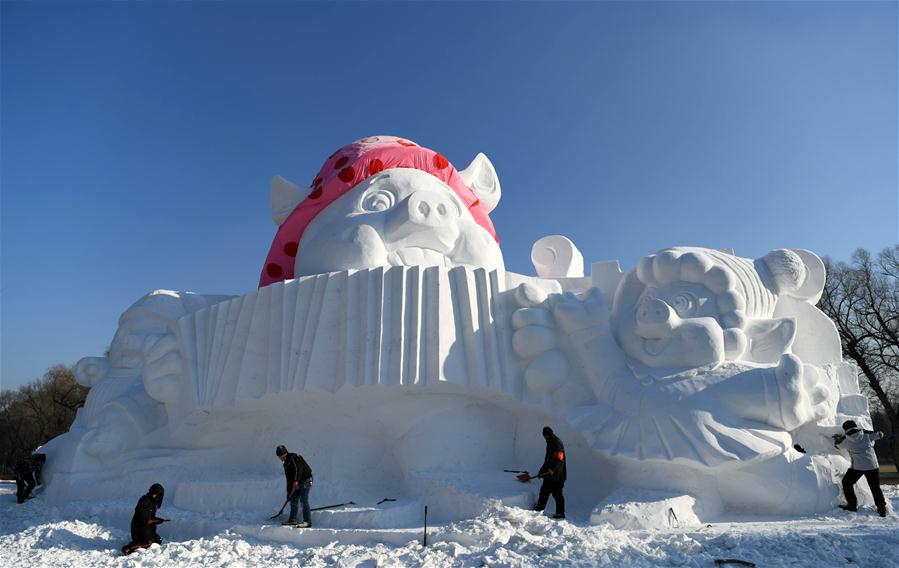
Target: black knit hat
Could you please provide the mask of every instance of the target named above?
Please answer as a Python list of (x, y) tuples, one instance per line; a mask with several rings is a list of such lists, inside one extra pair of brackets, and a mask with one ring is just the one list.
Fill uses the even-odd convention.
[(554, 433), (552, 429), (548, 426), (544, 426), (542, 431), (542, 435), (545, 436), (549, 436), (554, 435)]
[(857, 424), (853, 421), (851, 420), (847, 420), (842, 424), (842, 428), (846, 431), (857, 428)]
[(155, 496), (157, 505), (161, 507), (163, 501), (164, 495), (164, 489), (162, 485), (158, 483), (154, 483), (149, 489), (148, 492), (151, 496)]
[(287, 448), (283, 445), (278, 445), (276, 449), (276, 456), (282, 456), (287, 454), (288, 453)]

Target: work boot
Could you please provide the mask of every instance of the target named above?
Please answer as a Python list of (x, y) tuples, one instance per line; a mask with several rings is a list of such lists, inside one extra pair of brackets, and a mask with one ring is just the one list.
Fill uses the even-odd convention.
[(887, 513), (885, 505), (880, 505), (877, 507), (877, 511), (880, 517), (886, 517)]
[(297, 523), (295, 519), (288, 519), (288, 520), (281, 523), (282, 526), (295, 526)]
[(565, 514), (561, 513), (555, 513), (557, 514), (553, 515), (553, 519), (566, 519)]
[(297, 524), (296, 526), (299, 528), (311, 528), (311, 523), (307, 521), (303, 521), (303, 522)]
[(839, 508), (849, 511), (853, 512), (857, 512), (857, 507), (852, 505), (839, 505)]

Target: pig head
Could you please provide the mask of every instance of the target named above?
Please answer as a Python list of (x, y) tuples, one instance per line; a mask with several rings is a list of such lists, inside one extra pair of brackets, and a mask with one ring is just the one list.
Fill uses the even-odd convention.
[(616, 340), (629, 357), (651, 368), (688, 368), (739, 360), (764, 364), (776, 363), (790, 348), (796, 334), (796, 322), (791, 318), (774, 318), (773, 314), (779, 295), (786, 295), (815, 303), (820, 296), (824, 281), (824, 267), (819, 258), (809, 251), (780, 249), (754, 260), (740, 258), (722, 251), (692, 247), (675, 247), (662, 250), (641, 260), (637, 268), (625, 277), (616, 290), (612, 311), (613, 325)]
[[(438, 266), (451, 267), (463, 265), (492, 269), (504, 269), (502, 253), (495, 238), (475, 221), (469, 210), (444, 182), (426, 172), (410, 168), (394, 168), (384, 170), (366, 179), (329, 205), (306, 228), (299, 243), (294, 266), (294, 276), (300, 276), (352, 269), (363, 269), (384, 266)], [(482, 153), (468, 167), (458, 173), (489, 212), (498, 203), (501, 187), (492, 165)], [(310, 192), (276, 177), (272, 190), (272, 214), (276, 222)]]

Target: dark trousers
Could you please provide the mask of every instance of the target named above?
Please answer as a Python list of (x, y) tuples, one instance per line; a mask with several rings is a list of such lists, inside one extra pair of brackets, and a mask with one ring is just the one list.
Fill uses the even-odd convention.
[(131, 530), (131, 534), (132, 540), (131, 545), (138, 546), (148, 546), (153, 543), (161, 544), (162, 540), (156, 530), (156, 525), (136, 526), (132, 523)]
[(879, 469), (861, 471), (850, 468), (843, 477), (842, 482), (842, 486), (847, 503), (851, 508), (857, 508), (857, 499), (854, 490), (854, 485), (863, 475), (867, 481), (876, 505), (879, 509), (885, 507), (885, 499), (879, 484)]
[(298, 500), (302, 505), (303, 520), (311, 525), (311, 513), (308, 499), (310, 490), (312, 485), (312, 479), (308, 479), (296, 486), (290, 496), (290, 510), (289, 521), (297, 521)]
[(563, 492), (564, 481), (556, 481), (545, 478), (541, 486), (538, 500), (534, 510), (540, 511), (544, 510), (548, 502), (549, 496), (552, 495), (556, 505), (556, 515), (565, 515), (565, 502)]
[(21, 504), (30, 496), (31, 492), (34, 487), (34, 483), (16, 476), (17, 494), (17, 502)]

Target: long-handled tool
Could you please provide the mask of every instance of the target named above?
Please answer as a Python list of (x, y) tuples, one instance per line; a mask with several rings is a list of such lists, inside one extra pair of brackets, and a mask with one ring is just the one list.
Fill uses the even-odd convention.
[[(329, 509), (336, 508), (348, 505), (355, 505), (356, 503), (352, 501), (343, 503), (335, 504), (313, 508), (310, 509), (310, 511), (319, 511)], [(282, 506), (278, 513), (269, 518), (271, 520), (278, 518), (283, 512), (283, 511), (290, 499), (288, 498)]]
[(329, 509), (336, 508), (348, 505), (355, 505), (356, 503), (352, 501), (342, 503), (325, 506), (313, 508), (310, 509), (310, 511), (317, 511)]
[(273, 520), (279, 517), (283, 512), (285, 508), (290, 500), (290, 496), (288, 496), (284, 503), (278, 512), (274, 515), (270, 517), (269, 516), (269, 520)]
[(514, 470), (504, 469), (503, 472), (514, 473), (529, 473), (526, 471), (518, 470)]

